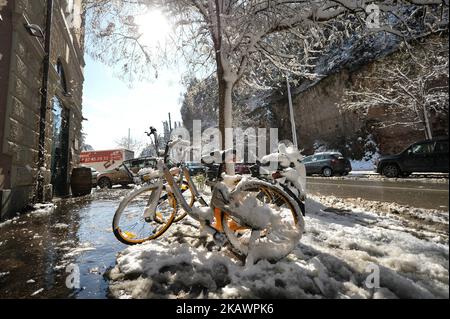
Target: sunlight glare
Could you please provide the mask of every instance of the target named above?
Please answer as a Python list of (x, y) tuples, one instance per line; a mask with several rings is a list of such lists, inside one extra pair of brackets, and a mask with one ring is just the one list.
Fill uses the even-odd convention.
[(161, 45), (165, 42), (170, 30), (170, 25), (168, 20), (160, 11), (156, 10), (152, 10), (147, 13), (140, 16), (136, 17), (136, 22), (139, 27), (139, 30), (142, 34), (142, 38), (143, 43), (147, 45), (152, 46), (159, 44)]

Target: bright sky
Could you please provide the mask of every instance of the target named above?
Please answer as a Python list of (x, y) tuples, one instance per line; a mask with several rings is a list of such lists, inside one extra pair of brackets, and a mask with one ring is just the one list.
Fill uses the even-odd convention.
[[(115, 141), (129, 134), (127, 129), (131, 128), (131, 136), (135, 139), (140, 139), (148, 143), (148, 138), (144, 133), (150, 126), (154, 126), (162, 133), (162, 122), (168, 120), (168, 112), (172, 114), (172, 121), (182, 121), (180, 112), (181, 104), (180, 96), (184, 90), (180, 83), (180, 75), (179, 71), (168, 70), (159, 72), (159, 78), (151, 82), (133, 83), (133, 88), (129, 88), (127, 84), (114, 76), (110, 68), (86, 56), (85, 78), (83, 100), (83, 116), (89, 120), (83, 123), (83, 131), (87, 134), (86, 143), (93, 146), (97, 150), (116, 148)], [(149, 13), (148, 19), (142, 19), (146, 38), (148, 42), (161, 40), (161, 26), (164, 22), (159, 14)]]

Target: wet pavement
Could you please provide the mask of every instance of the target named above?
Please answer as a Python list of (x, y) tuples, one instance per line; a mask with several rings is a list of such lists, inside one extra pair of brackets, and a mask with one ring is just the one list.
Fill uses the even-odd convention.
[[(56, 208), (53, 212), (45, 213), (29, 213), (16, 218), (12, 221), (0, 225), (0, 298), (83, 298), (90, 299), (107, 298), (108, 292), (108, 285), (103, 276), (106, 271), (115, 264), (116, 253), (123, 250), (126, 246), (118, 242), (112, 233), (111, 224), (115, 209), (121, 198), (130, 190), (122, 189), (117, 189), (110, 191), (95, 191), (91, 196), (75, 199), (64, 199), (55, 201)], [(68, 265), (75, 265), (79, 267), (80, 281), (80, 288), (68, 288), (66, 284), (76, 274), (76, 269)]]
[(420, 180), (407, 179), (397, 180), (374, 179), (370, 180), (345, 178), (336, 179), (332, 178), (314, 177), (309, 177), (307, 183), (308, 192), (315, 195), (331, 195), (342, 198), (359, 198), (372, 201), (377, 201), (393, 203), (418, 208), (433, 209), (445, 211), (449, 211), (449, 189), (448, 178), (442, 178), (436, 182), (431, 182), (424, 178)]
[[(121, 200), (130, 190), (121, 188), (105, 191), (95, 189), (92, 195), (76, 199), (63, 199), (54, 201), (56, 208), (50, 212), (29, 212), (0, 225), (0, 298), (76, 298), (91, 299), (108, 298), (108, 283), (104, 277), (105, 272), (115, 264), (116, 254), (127, 247), (116, 240), (112, 232), (111, 223), (116, 208)], [(412, 206), (448, 210), (448, 181), (443, 183), (400, 182), (351, 180), (337, 180), (321, 178), (308, 178), (308, 187), (311, 194), (332, 195), (340, 197), (358, 197), (369, 200), (389, 201)], [(70, 265), (79, 266), (80, 280), (80, 288), (68, 288), (66, 282), (73, 271)]]

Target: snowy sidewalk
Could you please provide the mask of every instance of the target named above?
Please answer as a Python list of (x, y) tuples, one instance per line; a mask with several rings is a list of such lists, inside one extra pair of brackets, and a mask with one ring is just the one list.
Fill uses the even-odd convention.
[(348, 176), (336, 176), (325, 178), (318, 175), (312, 176), (315, 178), (329, 179), (346, 180), (350, 179), (357, 180), (377, 181), (392, 182), (413, 182), (426, 183), (449, 184), (449, 178), (448, 173), (412, 173), (409, 177), (389, 178), (372, 171), (351, 171)]
[[(244, 267), (228, 250), (214, 251), (212, 242), (200, 236), (195, 222), (187, 219), (175, 225), (159, 240), (127, 249), (119, 255), (116, 266), (110, 273), (110, 293), (117, 298), (415, 298), (449, 298), (448, 255), (448, 212), (413, 209), (391, 204), (358, 200), (351, 201), (328, 197), (313, 197), (307, 202), (306, 233), (292, 254), (274, 265), (262, 260), (255, 265)], [(366, 287), (366, 281), (374, 266), (378, 267), (380, 274), (380, 289), (370, 289)]]

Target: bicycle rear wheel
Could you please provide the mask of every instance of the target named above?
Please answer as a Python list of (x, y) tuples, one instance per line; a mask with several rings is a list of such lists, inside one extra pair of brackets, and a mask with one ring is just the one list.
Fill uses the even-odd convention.
[[(134, 191), (123, 199), (115, 213), (113, 221), (113, 230), (114, 234), (118, 240), (125, 244), (130, 245), (140, 244), (157, 238), (164, 234), (174, 221), (177, 211), (177, 203), (172, 193), (163, 191), (159, 199), (154, 212), (152, 212), (152, 218), (145, 218), (144, 214), (147, 207), (149, 207), (152, 196), (157, 190), (156, 186), (146, 186)], [(166, 200), (160, 200), (165, 196)]]
[[(255, 261), (261, 259), (276, 261), (281, 259), (288, 255), (295, 247), (300, 239), (304, 228), (304, 221), (297, 203), (284, 192), (281, 188), (261, 181), (251, 181), (241, 186), (232, 196), (234, 203), (244, 217), (234, 216), (231, 213), (223, 212), (222, 217), (222, 225), (224, 232), (235, 251), (242, 256), (250, 256)], [(244, 220), (251, 221), (248, 223)]]

